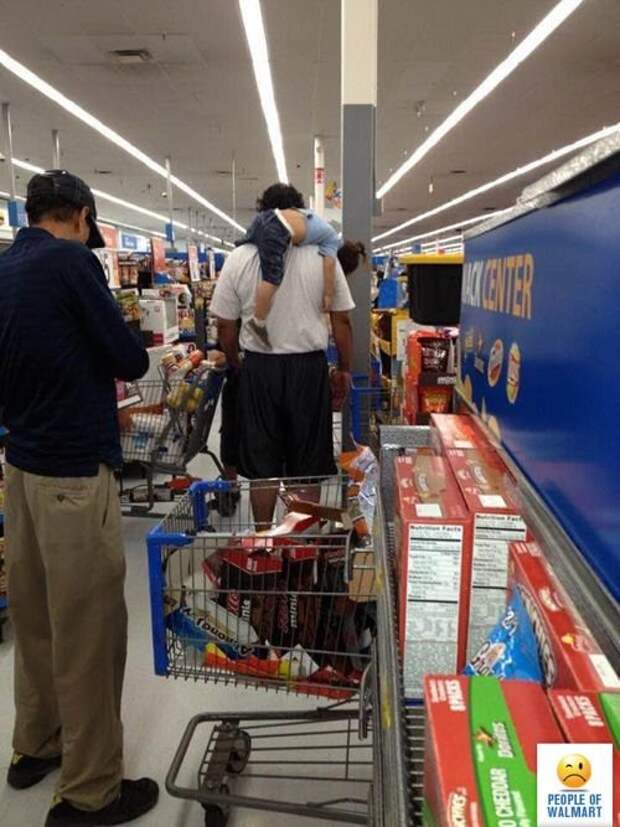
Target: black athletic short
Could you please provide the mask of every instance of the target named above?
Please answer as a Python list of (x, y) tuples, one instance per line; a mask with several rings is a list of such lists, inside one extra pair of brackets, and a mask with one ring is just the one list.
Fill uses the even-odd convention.
[(240, 429), (238, 396), (239, 398), (239, 371), (228, 370), (222, 392), (221, 424), (220, 435), (220, 459), (224, 466), (239, 467), (239, 441)]
[(240, 411), (240, 472), (249, 479), (278, 477), (327, 476), (336, 473), (333, 450), (331, 396), (327, 362), (323, 351), (300, 354), (260, 354), (246, 351), (241, 376), (239, 393)]

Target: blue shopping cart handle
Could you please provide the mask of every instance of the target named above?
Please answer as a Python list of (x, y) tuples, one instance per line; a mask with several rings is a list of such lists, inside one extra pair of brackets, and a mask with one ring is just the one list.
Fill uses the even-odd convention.
[(190, 487), (189, 492), (191, 496), (203, 495), (203, 494), (227, 492), (231, 490), (235, 483), (229, 480), (219, 479), (220, 480), (204, 481), (198, 481), (193, 483)]

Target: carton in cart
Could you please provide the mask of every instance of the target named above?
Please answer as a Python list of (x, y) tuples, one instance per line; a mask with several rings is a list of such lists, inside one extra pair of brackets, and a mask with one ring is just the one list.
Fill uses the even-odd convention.
[(473, 516), (473, 542), (471, 586), (467, 648), (468, 660), (474, 657), (484, 642), (489, 631), (497, 621), (505, 607), (508, 587), (508, 565), (509, 543), (527, 539), (527, 528), (521, 513), (514, 482), (507, 468), (499, 456), (491, 450), (474, 450), (447, 449), (446, 456), (468, 508)]
[(435, 456), (428, 450), (422, 449), (413, 456), (398, 457), (395, 461), (396, 517), (397, 524), (400, 640), (404, 670), (405, 692), (408, 697), (421, 697), (424, 673), (437, 670), (456, 671), (464, 667), (465, 659), (471, 560), (471, 518), (445, 458)]
[(534, 541), (513, 543), (510, 548), (509, 585), (520, 589), (526, 609), (530, 617), (539, 648), (540, 661), (547, 686), (595, 692), (620, 689), (620, 680), (570, 599), (555, 577), (538, 544)]
[(488, 825), (537, 825), (536, 777), (537, 744), (542, 743), (560, 743), (563, 739), (542, 688), (536, 683), (524, 681), (500, 681), (492, 677), (426, 676), (424, 693), (427, 721), (424, 775), (424, 824), (428, 827), (484, 827)]
[(567, 742), (585, 744), (613, 744), (613, 784), (614, 790), (613, 823), (616, 827), (620, 826), (620, 693), (607, 693), (581, 692), (573, 690), (551, 689), (548, 694), (549, 701)]

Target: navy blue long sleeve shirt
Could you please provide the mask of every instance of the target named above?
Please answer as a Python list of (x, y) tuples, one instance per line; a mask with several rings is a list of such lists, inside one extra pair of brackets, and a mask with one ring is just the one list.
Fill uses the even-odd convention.
[(12, 246), (0, 258), (0, 422), (8, 428), (7, 461), (16, 467), (33, 474), (64, 477), (95, 476), (101, 463), (117, 469), (122, 462), (114, 379), (133, 380), (140, 378), (148, 370), (148, 354), (124, 322), (119, 308), (108, 288), (103, 270), (97, 257), (82, 244), (56, 238), (42, 228), (21, 228)]

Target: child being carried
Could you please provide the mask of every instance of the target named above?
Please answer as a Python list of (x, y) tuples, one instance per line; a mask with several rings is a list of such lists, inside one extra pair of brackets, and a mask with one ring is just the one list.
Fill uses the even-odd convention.
[(261, 268), (261, 281), (257, 289), (254, 314), (247, 326), (267, 349), (271, 347), (266, 323), (275, 293), (283, 279), (285, 255), (290, 245), (317, 245), (323, 260), (324, 285), (322, 310), (329, 313), (332, 306), (335, 288), (335, 271), (337, 255), (341, 242), (337, 233), (328, 223), (311, 210), (305, 209), (302, 196), (290, 187), (298, 197), (294, 206), (284, 209), (263, 209), (259, 201), (259, 211), (246, 234), (237, 244), (251, 243), (257, 245)]

